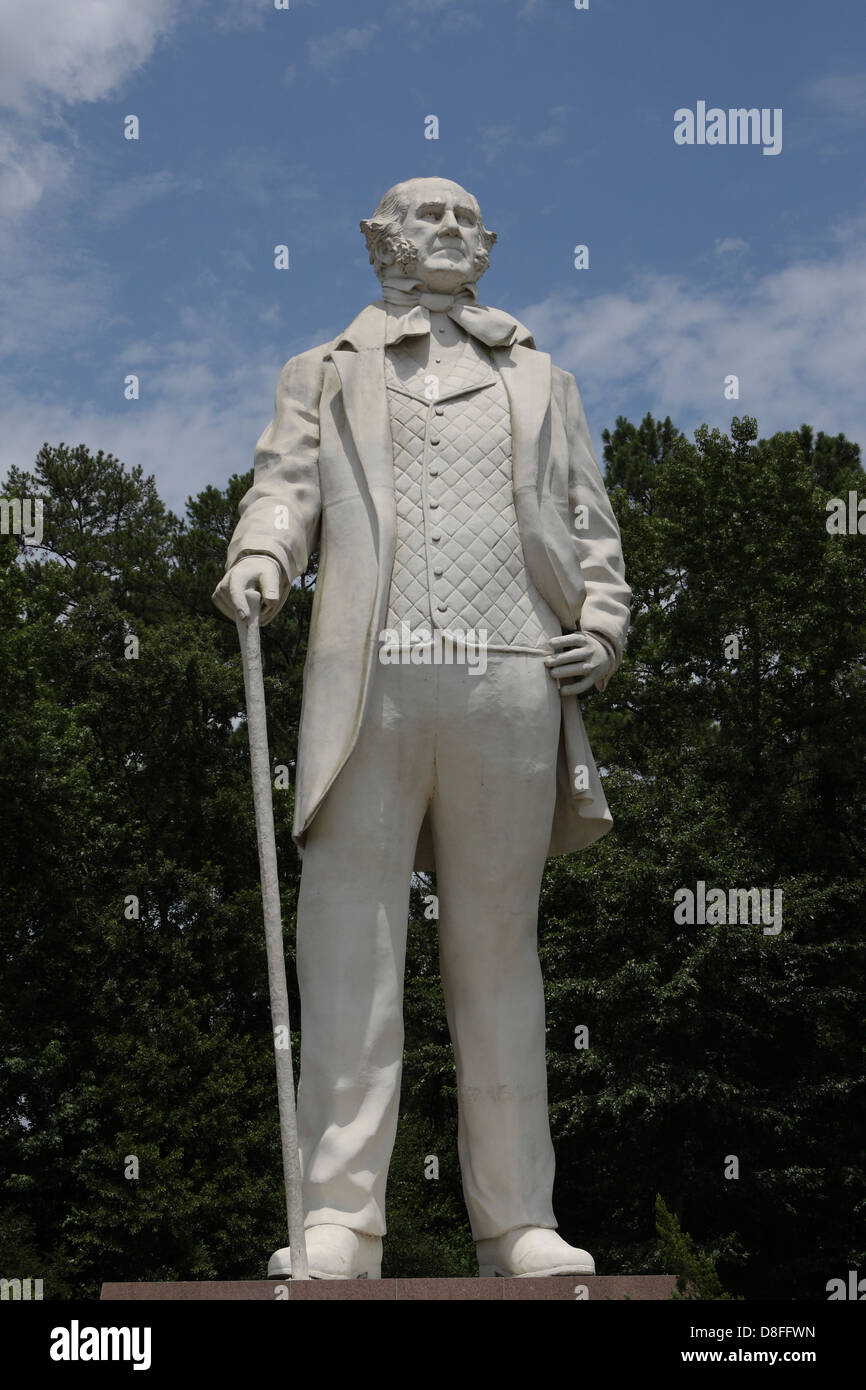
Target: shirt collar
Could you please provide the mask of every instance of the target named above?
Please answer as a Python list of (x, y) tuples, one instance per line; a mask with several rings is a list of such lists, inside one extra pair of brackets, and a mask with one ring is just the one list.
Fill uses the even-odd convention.
[[(332, 343), (332, 351), (345, 347), (357, 350), (382, 349), (406, 334), (407, 328), (410, 333), (429, 333), (429, 316), (423, 308), (416, 306), (404, 314), (392, 314), (383, 300), (377, 300), (365, 307), (348, 326)], [(496, 309), (494, 313), (510, 321), (514, 330), (511, 341), (503, 346), (513, 347), (518, 345), (535, 349), (535, 342), (529, 330), (518, 320)]]

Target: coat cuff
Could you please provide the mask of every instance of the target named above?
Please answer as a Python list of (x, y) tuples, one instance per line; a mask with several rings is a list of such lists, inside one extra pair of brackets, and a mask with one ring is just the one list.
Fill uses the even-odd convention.
[(230, 568), (244, 558), (253, 555), (267, 556), (276, 562), (285, 581), (291, 584), (293, 578), (287, 566), (285, 556), (275, 550), (271, 550), (260, 547), (242, 549), (232, 560)]
[(610, 662), (609, 670), (600, 680), (595, 683), (595, 688), (602, 692), (606, 689), (608, 682), (618, 669), (621, 663), (621, 654), (610, 638), (597, 630), (581, 629), (602, 645), (608, 655)]

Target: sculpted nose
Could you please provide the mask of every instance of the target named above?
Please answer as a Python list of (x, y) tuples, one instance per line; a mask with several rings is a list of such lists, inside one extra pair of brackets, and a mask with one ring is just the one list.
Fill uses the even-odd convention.
[(440, 227), (440, 234), (445, 235), (456, 235), (459, 237), (461, 234), (459, 225), (453, 211), (449, 209), (444, 213)]

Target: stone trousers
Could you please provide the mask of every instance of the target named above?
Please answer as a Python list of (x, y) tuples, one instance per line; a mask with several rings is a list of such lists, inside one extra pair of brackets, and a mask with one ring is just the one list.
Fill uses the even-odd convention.
[(334, 1222), (374, 1236), (385, 1234), (385, 1187), (397, 1126), (403, 1045), (402, 1002), (411, 876), (418, 832), (429, 808), (435, 854), (441, 977), (458, 1083), (458, 1147), (465, 1200), (475, 1240), (494, 1237), (521, 1226), (556, 1227), (552, 1206), (554, 1159), (548, 1121), (543, 984), (537, 950), (538, 899), (554, 814), (561, 705), (558, 687), (539, 656), (488, 653), (486, 673), (473, 675), (466, 665), (374, 666), (369, 702), (357, 744), (307, 832), (299, 896), (297, 957), (301, 1000), (301, 1046), (298, 1117), (306, 1226)]

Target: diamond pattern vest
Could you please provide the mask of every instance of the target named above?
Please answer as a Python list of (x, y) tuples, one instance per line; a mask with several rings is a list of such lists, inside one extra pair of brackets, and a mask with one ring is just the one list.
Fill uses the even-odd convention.
[(487, 351), (471, 337), (449, 375), (443, 381), (418, 365), (402, 344), (386, 350), (386, 379), (393, 445), (397, 514), (396, 551), (389, 598), (388, 628), (399, 629), (401, 624), (453, 633), (487, 629), (487, 649), (550, 652), (546, 638), (562, 634), (561, 625), (530, 579), (525, 566), (513, 496), (510, 409), (505, 386)]

